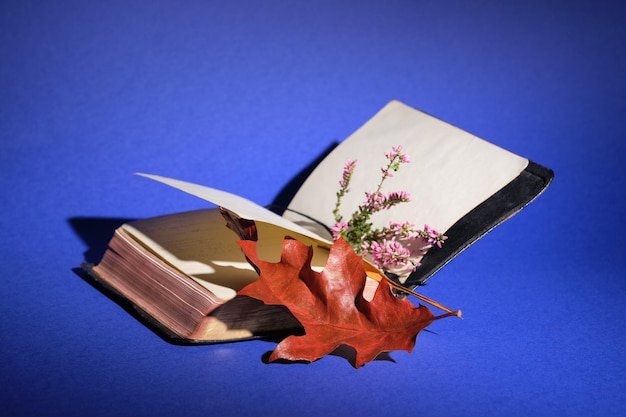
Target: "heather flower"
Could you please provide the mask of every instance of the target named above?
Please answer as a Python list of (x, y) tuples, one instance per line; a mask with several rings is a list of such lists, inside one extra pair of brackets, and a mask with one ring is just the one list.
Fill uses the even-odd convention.
[(339, 213), (339, 209), (341, 202), (341, 200), (345, 194), (349, 192), (349, 185), (354, 171), (356, 167), (357, 161), (348, 159), (344, 165), (344, 169), (342, 174), (342, 178), (339, 182), (340, 188), (336, 195), (337, 197), (335, 209), (333, 210), (333, 214), (337, 222), (341, 221), (342, 217)]
[(378, 229), (374, 229), (370, 217), (375, 213), (383, 210), (387, 210), (399, 204), (411, 201), (411, 197), (407, 191), (395, 191), (384, 194), (382, 188), (385, 181), (393, 176), (393, 172), (398, 171), (401, 165), (410, 162), (410, 157), (402, 152), (402, 146), (393, 147), (391, 152), (384, 153), (388, 163), (380, 169), (383, 176), (374, 192), (366, 192), (364, 201), (352, 215), (348, 222), (343, 222), (343, 217), (339, 212), (342, 197), (349, 191), (349, 185), (355, 169), (357, 161), (348, 160), (345, 164), (333, 214), (337, 223), (330, 229), (335, 240), (341, 236), (352, 245), (356, 252), (368, 259), (376, 266), (384, 272), (391, 272), (401, 275), (414, 271), (420, 264), (417, 260), (433, 245), (440, 246), (448, 238), (426, 224), (423, 230), (418, 229), (408, 221), (400, 222), (390, 222), (388, 226)]
[(352, 175), (356, 166), (357, 161), (355, 160), (353, 161), (348, 159), (345, 164), (343, 173), (342, 178), (343, 179), (339, 182), (341, 187), (345, 189), (345, 193), (346, 192), (350, 190), (347, 188), (350, 181)]
[(331, 228), (332, 236), (333, 234), (333, 239), (336, 240), (346, 231), (347, 231), (349, 227), (347, 223), (343, 222), (338, 222)]
[(421, 233), (422, 238), (430, 244), (435, 245), (441, 248), (443, 243), (448, 237), (440, 233), (436, 230), (431, 228), (429, 225), (424, 225), (424, 229)]
[(385, 208), (387, 209), (392, 207), (400, 203), (405, 202), (410, 202), (410, 196), (408, 192), (404, 191), (395, 191), (397, 192), (392, 192), (387, 195), (385, 201)]

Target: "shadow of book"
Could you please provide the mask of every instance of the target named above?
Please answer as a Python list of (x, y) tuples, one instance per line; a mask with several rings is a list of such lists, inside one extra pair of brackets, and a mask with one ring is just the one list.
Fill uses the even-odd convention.
[(87, 217), (74, 217), (67, 220), (74, 233), (79, 236), (87, 248), (83, 254), (85, 263), (96, 263), (101, 260), (116, 229), (128, 222), (135, 220), (128, 218), (109, 218)]
[(265, 207), (273, 211), (277, 214), (282, 215), (297, 192), (305, 181), (319, 164), (338, 146), (338, 142), (335, 142), (330, 145), (317, 157), (282, 188), (272, 201), (271, 205)]

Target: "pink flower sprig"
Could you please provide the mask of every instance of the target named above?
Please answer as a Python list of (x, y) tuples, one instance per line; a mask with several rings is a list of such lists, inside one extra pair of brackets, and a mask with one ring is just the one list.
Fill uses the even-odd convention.
[(331, 231), (335, 240), (341, 236), (354, 247), (355, 252), (365, 257), (384, 272), (412, 272), (420, 265), (417, 259), (424, 255), (430, 247), (435, 246), (441, 247), (447, 237), (427, 225), (422, 229), (418, 229), (409, 222), (390, 222), (388, 226), (375, 230), (370, 219), (374, 213), (389, 209), (399, 204), (411, 201), (411, 197), (407, 191), (382, 192), (383, 183), (400, 169), (400, 165), (411, 162), (409, 156), (402, 152), (402, 146), (393, 147), (391, 152), (384, 153), (388, 163), (381, 168), (382, 177), (375, 191), (365, 193), (365, 200), (352, 215), (347, 222), (343, 221), (343, 217), (340, 213), (341, 200), (349, 191), (349, 185), (354, 173), (357, 161), (349, 160), (345, 164), (335, 206), (333, 213), (336, 222)]
[(340, 203), (341, 205), (341, 200), (345, 194), (349, 192), (349, 185), (357, 163), (356, 159), (353, 161), (348, 159), (345, 164), (344, 169), (342, 175), (342, 179), (339, 181), (340, 187), (339, 191), (336, 194), (337, 198), (336, 205), (333, 211), (333, 214), (337, 222), (341, 221), (342, 217), (339, 213)]
[(411, 263), (411, 251), (398, 241), (394, 239), (382, 239), (381, 241), (375, 240), (370, 241), (364, 240), (362, 244), (362, 253), (366, 256), (368, 255), (374, 264), (380, 269), (384, 271), (397, 270), (395, 269), (403, 268), (410, 264), (413, 270), (419, 265)]
[(428, 249), (435, 245), (440, 248), (447, 237), (427, 225), (422, 229), (418, 229), (412, 224), (408, 222), (398, 223), (390, 222), (389, 226), (378, 230), (373, 230), (367, 235), (362, 238), (361, 255), (366, 257), (380, 269), (385, 272), (393, 272), (400, 275), (404, 272), (412, 272), (421, 265), (417, 259), (424, 255)]
[(445, 236), (434, 229), (431, 228), (426, 224), (423, 231), (420, 231), (420, 237), (426, 241), (430, 245), (435, 245), (441, 248), (443, 243), (447, 238), (447, 236)]
[(402, 191), (397, 191), (395, 192), (391, 192), (386, 195), (380, 192), (376, 193), (365, 192), (366, 199), (364, 203), (358, 208), (362, 211), (366, 211), (372, 214), (376, 212), (388, 209), (403, 202), (410, 202), (410, 196), (408, 192)]
[(401, 163), (410, 163), (410, 157), (407, 155), (402, 153), (402, 148), (400, 145), (396, 147), (392, 147), (392, 152), (385, 153), (385, 156), (390, 162), (387, 167), (380, 168), (383, 175), (383, 179), (388, 177), (392, 177), (393, 175), (391, 171), (395, 172), (399, 170)]

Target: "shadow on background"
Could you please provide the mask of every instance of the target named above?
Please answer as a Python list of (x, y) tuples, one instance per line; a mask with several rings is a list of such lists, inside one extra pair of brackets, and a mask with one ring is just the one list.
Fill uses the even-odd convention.
[(74, 217), (67, 220), (74, 231), (86, 245), (87, 249), (84, 253), (84, 261), (88, 263), (96, 263), (100, 261), (106, 250), (115, 230), (123, 224), (136, 219), (120, 218), (108, 218), (86, 217)]
[(281, 189), (272, 202), (271, 205), (266, 207), (270, 210), (274, 211), (277, 214), (282, 215), (289, 204), (305, 181), (318, 165), (338, 146), (339, 142), (333, 142), (314, 160), (307, 166), (303, 169), (290, 181)]

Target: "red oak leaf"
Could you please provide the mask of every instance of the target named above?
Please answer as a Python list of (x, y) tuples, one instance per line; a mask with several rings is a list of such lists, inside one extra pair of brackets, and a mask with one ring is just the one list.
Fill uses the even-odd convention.
[(342, 239), (337, 240), (331, 248), (327, 263), (323, 271), (319, 273), (312, 270), (310, 266), (313, 252), (311, 248), (294, 239), (286, 238), (283, 244), (281, 259), (277, 264), (258, 259), (255, 241), (238, 241), (244, 253), (260, 274), (260, 279), (244, 288), (238, 293), (262, 300), (266, 304), (279, 304), (285, 306), (302, 325), (305, 331), (305, 335), (291, 335), (281, 341), (270, 356), (269, 360), (314, 361), (332, 352), (342, 345), (348, 345), (356, 351), (356, 358), (353, 365), (357, 368), (374, 359), (382, 352), (394, 350), (412, 351), (418, 333), (432, 322), (434, 317), (426, 306), (415, 307), (409, 300), (395, 298), (385, 280), (380, 282), (372, 300), (368, 302), (362, 295), (366, 280), (362, 258), (355, 253), (349, 244)]

